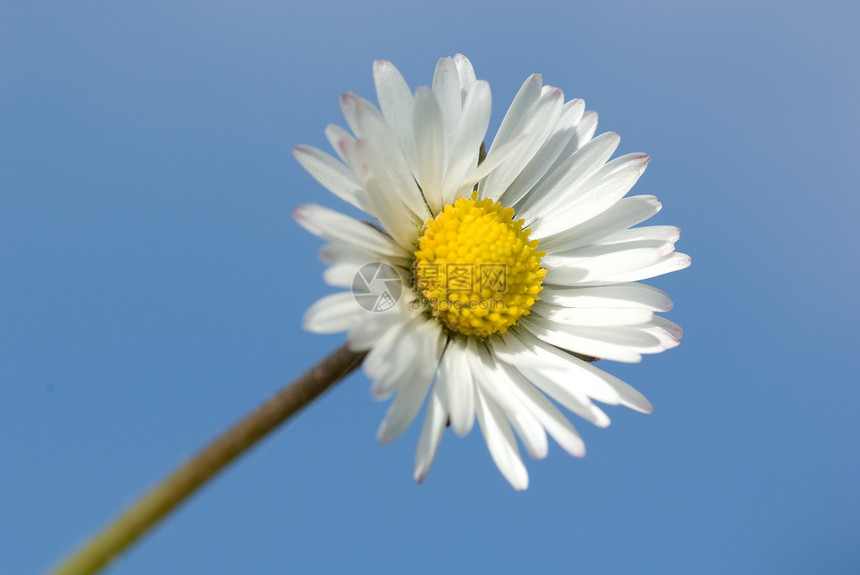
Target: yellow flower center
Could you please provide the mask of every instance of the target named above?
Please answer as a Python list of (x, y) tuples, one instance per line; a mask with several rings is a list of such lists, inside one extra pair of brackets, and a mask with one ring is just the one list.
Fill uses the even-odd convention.
[(474, 192), (470, 199), (462, 198), (449, 205), (433, 220), (429, 221), (418, 245), (413, 266), (415, 286), (428, 310), (454, 332), (485, 337), (495, 333), (503, 333), (529, 311), (538, 297), (546, 270), (541, 269), (541, 258), (546, 252), (537, 251), (538, 240), (528, 241), (530, 230), (523, 230), (524, 220), (513, 221), (513, 210), (489, 199), (479, 200)]

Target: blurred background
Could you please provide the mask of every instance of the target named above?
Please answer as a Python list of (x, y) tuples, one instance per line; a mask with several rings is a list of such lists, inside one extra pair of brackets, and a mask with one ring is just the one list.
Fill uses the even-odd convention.
[(651, 222), (682, 227), (679, 250), (694, 256), (691, 269), (649, 282), (669, 292), (677, 306), (667, 316), (687, 329), (682, 346), (637, 365), (601, 364), (643, 392), (656, 407), (653, 416), (607, 406), (613, 424), (605, 430), (574, 420), (590, 451), (584, 460), (570, 458), (554, 445), (545, 461), (527, 461), (532, 486), (524, 493), (514, 492), (494, 467), (477, 427), (465, 440), (448, 432), (425, 485), (411, 480), (418, 424), (392, 445), (380, 446), (373, 437), (388, 405), (371, 401), (366, 377), (356, 373), (229, 469), (112, 567), (115, 574), (188, 573), (848, 573), (860, 573), (860, 507), (858, 321), (860, 149), (858, 5), (849, 3), (520, 2), (259, 2), (3, 2), (0, 12), (0, 574), (42, 573), (212, 437), (344, 341), (302, 332), (301, 315), (313, 301), (334, 290), (323, 283), (318, 240), (296, 226), (290, 213), (298, 203), (340, 204), (293, 161), (291, 147), (302, 142), (327, 149), (324, 126), (342, 122), (338, 96), (350, 90), (374, 101), (371, 62), (382, 57), (396, 63), (413, 88), (430, 83), (437, 58), (463, 52), (494, 91), (492, 135), (521, 82), (534, 71), (601, 114), (598, 132), (617, 130), (623, 138), (618, 153), (650, 152), (652, 164), (633, 192), (658, 195), (665, 207)]

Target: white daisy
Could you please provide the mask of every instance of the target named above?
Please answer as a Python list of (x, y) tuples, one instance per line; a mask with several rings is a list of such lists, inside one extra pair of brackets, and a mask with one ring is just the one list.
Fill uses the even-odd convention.
[[(354, 288), (322, 298), (307, 311), (304, 327), (318, 334), (347, 331), (350, 348), (368, 352), (363, 364), (375, 398), (395, 397), (377, 433), (381, 443), (395, 439), (412, 423), (429, 393), (413, 474), (419, 482), (426, 476), (447, 425), (462, 437), (471, 430), (476, 415), (494, 462), (515, 489), (525, 489), (529, 483), (514, 432), (532, 458), (544, 458), (548, 451), (547, 433), (569, 454), (582, 458), (586, 450), (582, 439), (553, 401), (596, 425), (606, 427), (610, 420), (594, 401), (651, 413), (652, 405), (635, 389), (590, 364), (596, 358), (629, 362), (677, 346), (682, 329), (654, 312), (667, 312), (673, 306), (665, 292), (636, 282), (689, 266), (690, 257), (673, 251), (679, 228), (667, 226), (632, 227), (658, 213), (661, 205), (654, 196), (625, 196), (644, 171), (650, 157), (636, 153), (609, 160), (621, 140), (613, 131), (594, 137), (598, 116), (577, 99), (565, 102), (561, 89), (542, 85), (541, 75), (529, 76), (516, 96), (486, 154), (483, 145), (490, 118), (491, 98), (488, 82), (477, 80), (469, 59), (461, 55), (439, 60), (431, 86), (412, 91), (391, 62), (375, 61), (373, 72), (380, 108), (351, 93), (341, 97), (343, 113), (352, 133), (332, 124), (325, 132), (340, 161), (309, 145), (295, 147), (295, 157), (324, 187), (376, 220), (370, 225), (319, 205), (300, 206), (293, 215), (304, 228), (329, 242), (322, 250), (326, 282), (341, 288), (353, 288), (362, 273), (375, 273), (386, 305), (367, 306)], [(394, 277), (403, 284), (401, 297), (386, 289)]]

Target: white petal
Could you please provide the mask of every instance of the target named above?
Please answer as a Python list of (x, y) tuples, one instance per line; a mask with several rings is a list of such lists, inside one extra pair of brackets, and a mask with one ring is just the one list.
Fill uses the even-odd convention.
[(527, 120), (529, 114), (541, 96), (542, 76), (538, 74), (533, 74), (527, 78), (518, 91), (507, 111), (494, 140), (493, 146), (500, 145), (515, 136)]
[(662, 275), (688, 267), (691, 262), (690, 256), (676, 252), (663, 257), (654, 264), (632, 271), (603, 278), (602, 281), (613, 282), (620, 282), (637, 281)]
[(351, 246), (344, 246), (340, 244), (332, 243), (323, 247), (320, 252), (322, 260), (327, 263), (328, 267), (323, 273), (324, 280), (330, 285), (349, 289), (355, 288), (356, 276), (364, 266), (371, 265), (378, 268), (380, 263), (387, 263), (392, 265), (386, 271), (394, 271), (400, 275), (401, 286), (409, 285), (410, 277), (406, 271), (411, 265), (409, 261), (404, 262), (402, 258), (385, 258), (386, 262), (380, 262), (379, 256), (363, 250), (355, 249)]
[[(565, 104), (565, 115), (570, 114), (570, 125), (577, 128), (581, 133), (582, 129), (582, 123), (585, 111), (585, 103), (583, 99), (573, 98)], [(596, 115), (595, 120), (591, 129), (593, 134), (588, 138), (590, 139), (593, 135), (594, 130), (596, 130)], [(568, 129), (565, 125), (564, 130)]]
[(660, 316), (654, 316), (651, 323), (665, 331), (674, 338), (679, 340), (683, 337), (684, 331), (680, 326), (669, 320)]
[[(362, 257), (358, 256), (352, 257), (347, 256), (330, 263), (323, 273), (323, 278), (328, 285), (344, 288), (352, 289), (356, 281), (356, 277), (364, 266), (371, 264), (378, 264), (380, 260), (376, 257)], [(333, 244), (329, 244), (323, 248), (322, 253)], [(324, 259), (325, 255), (320, 258)]]
[(435, 324), (428, 324), (423, 316), (417, 315), (411, 319), (392, 327), (378, 339), (364, 361), (363, 367), (365, 372), (373, 381), (371, 392), (375, 399), (385, 399), (402, 386), (411, 385), (416, 365), (415, 358), (428, 353), (432, 346), (428, 347), (428, 341), (433, 342), (442, 334)]
[(312, 305), (306, 312), (303, 319), (303, 327), (307, 330), (316, 333), (334, 333), (351, 330), (364, 319), (366, 311), (358, 305), (351, 292), (340, 292), (323, 297)]
[(399, 200), (421, 220), (426, 221), (430, 216), (425, 202), (415, 182), (413, 174), (398, 143), (382, 115), (370, 102), (348, 94), (347, 105), (353, 108), (354, 121), (359, 129), (356, 133), (360, 142), (367, 142), (364, 158), (369, 164), (370, 171), (382, 184), (389, 187), (393, 191), (388, 195)]
[(412, 357), (416, 352), (420, 352), (420, 342), (413, 334), (416, 324), (420, 319), (408, 323), (394, 326), (381, 335), (375, 342), (363, 363), (363, 371), (372, 380), (371, 393), (375, 399), (386, 399), (406, 380), (405, 375), (412, 369)]
[(455, 195), (463, 180), (477, 165), (478, 154), (489, 123), (491, 107), (491, 95), (489, 85), (483, 81), (477, 81), (469, 92), (463, 107), (462, 117), (455, 136), (450, 154), (443, 185), (443, 191), (445, 203), (452, 203)]
[(407, 163), (414, 171), (416, 166), (415, 157), (415, 137), (413, 133), (413, 97), (410, 88), (396, 67), (385, 59), (374, 62), (373, 73), (377, 96), (382, 114), (400, 146)]
[(671, 310), (672, 303), (667, 294), (661, 290), (644, 284), (634, 283), (587, 287), (571, 287), (545, 286), (540, 293), (540, 301), (566, 307), (585, 308), (635, 308), (663, 312)]
[(469, 91), (476, 82), (476, 77), (473, 66), (469, 60), (465, 55), (459, 53), (454, 56), (453, 61), (459, 76), (459, 83), (463, 91)]
[(490, 174), (483, 186), (482, 196), (497, 200), (508, 188), (532, 160), (551, 134), (561, 115), (564, 101), (564, 95), (560, 89), (552, 89), (540, 98), (536, 105), (529, 112), (518, 131), (512, 130), (511, 136), (508, 141), (513, 140), (519, 133), (528, 135), (518, 154)]
[[(534, 334), (519, 329), (510, 336), (505, 337), (506, 343), (518, 340), (542, 362), (534, 366), (539, 369), (549, 364), (563, 373), (566, 385), (577, 388), (595, 400), (614, 405), (619, 404), (644, 413), (651, 413), (653, 408), (648, 400), (638, 391), (621, 380), (599, 369), (593, 365), (539, 340)], [(555, 398), (554, 394), (544, 389), (550, 395)]]
[[(583, 367), (589, 364), (564, 351), (543, 342), (527, 330), (519, 327), (504, 334), (500, 341), (494, 340), (493, 349), (495, 354), (517, 369), (528, 368), (551, 370), (550, 378), (572, 393), (576, 394), (576, 398), (589, 398), (612, 405), (618, 404), (619, 396), (612, 386), (601, 378), (599, 369), (596, 374)], [(554, 398), (556, 393), (549, 393)]]
[[(578, 121), (575, 128), (574, 133), (564, 148), (556, 161), (547, 172), (552, 173), (564, 162), (592, 139), (596, 130), (598, 118), (597, 112), (592, 111), (581, 112), (581, 116)], [(585, 104), (583, 100), (576, 100), (580, 108), (584, 110)]]
[(660, 239), (630, 239), (624, 242), (618, 233), (612, 236), (619, 237), (619, 241), (612, 241), (608, 238), (604, 241), (596, 242), (592, 244), (562, 251), (554, 251), (551, 257), (561, 263), (574, 264), (588, 261), (592, 259), (626, 251), (639, 250), (657, 250), (661, 256), (670, 253), (674, 250), (674, 240), (668, 241)]
[(528, 486), (528, 476), (527, 471), (520, 457), (514, 436), (500, 407), (490, 399), (486, 397), (476, 387), (476, 409), (477, 417), (491, 455), (498, 468), (511, 485), (517, 490), (525, 490)]
[[(664, 238), (639, 239), (643, 234), (628, 234), (627, 237), (636, 239), (626, 239), (623, 234), (613, 234), (612, 238), (606, 240), (564, 251), (554, 251), (550, 257), (560, 265), (567, 265), (578, 266), (595, 258), (624, 253), (628, 254), (626, 264), (620, 267), (627, 270), (637, 269), (645, 265), (649, 265), (674, 251), (676, 238), (662, 239)], [(660, 255), (655, 261), (652, 256), (643, 257), (647, 250), (649, 254), (655, 252)]]
[(629, 326), (646, 324), (652, 320), (653, 312), (643, 309), (605, 308), (568, 308), (552, 305), (542, 301), (537, 301), (532, 309), (536, 313), (553, 321), (573, 326)]
[(293, 212), (293, 216), (300, 225), (311, 233), (327, 240), (361, 247), (380, 256), (409, 257), (409, 252), (395, 244), (391, 239), (372, 226), (358, 221), (334, 210), (318, 205), (309, 204), (296, 207)]
[(469, 354), (478, 352), (472, 337), (470, 340), (470, 349), (467, 349), (466, 343), (456, 339), (450, 340), (441, 362), (439, 378), (445, 380), (448, 404), (452, 428), (456, 434), (462, 437), (469, 433), (473, 425), (475, 412), (474, 399), (474, 385), (471, 368), (468, 359)]
[(604, 212), (588, 220), (569, 229), (542, 239), (540, 243), (541, 249), (550, 253), (560, 250), (571, 249), (597, 241), (613, 233), (627, 229), (649, 218), (660, 211), (662, 206), (655, 196), (641, 195), (624, 198)]
[(433, 93), (429, 88), (421, 87), (416, 91), (413, 121), (416, 141), (416, 174), (425, 198), (434, 214), (438, 214), (444, 206), (443, 201), (442, 178), (444, 167), (445, 140), (442, 114), (438, 103)]
[(439, 105), (443, 121), (443, 133), (445, 145), (445, 169), (447, 170), (448, 159), (450, 156), (462, 112), (462, 103), (459, 76), (453, 58), (443, 58), (438, 61), (432, 85), (432, 89)]
[(357, 114), (356, 104), (361, 98), (355, 94), (351, 93), (343, 93), (340, 99), (341, 111), (351, 131), (357, 137), (361, 137), (360, 127), (357, 121), (356, 112)]
[(417, 315), (405, 298), (401, 298), (397, 305), (385, 311), (369, 313), (364, 317), (373, 321), (362, 321), (351, 331), (348, 337), (348, 347), (354, 351), (365, 351), (371, 349), (379, 338), (391, 329), (401, 326), (413, 320)]
[(475, 184), (490, 174), (500, 166), (523, 152), (523, 146), (528, 143), (529, 134), (521, 134), (518, 138), (508, 142), (492, 154), (487, 156), (462, 182), (456, 197), (461, 197), (465, 196), (467, 192), (472, 190)]
[(549, 321), (555, 329), (560, 329), (579, 337), (587, 338), (596, 342), (603, 342), (632, 349), (640, 353), (655, 353), (665, 349), (660, 343), (659, 338), (649, 333), (639, 326), (574, 326), (559, 322)]
[(606, 236), (595, 243), (599, 245), (615, 245), (646, 241), (655, 242), (661, 242), (669, 244), (673, 244), (680, 238), (680, 228), (673, 226), (664, 226), (649, 226), (629, 229), (612, 233)]
[(413, 380), (410, 385), (402, 386), (387, 412), (377, 432), (377, 440), (383, 444), (391, 442), (402, 434), (411, 424), (421, 407), (432, 382), (432, 374), (422, 373), (420, 378)]
[(433, 462), (447, 422), (448, 416), (445, 406), (447, 402), (445, 395), (445, 383), (438, 378), (431, 392), (415, 458), (414, 479), (419, 483), (423, 482)]
[(552, 168), (565, 146), (569, 143), (575, 132), (576, 124), (581, 117), (584, 107), (582, 100), (572, 100), (563, 105), (561, 115), (551, 135), (532, 159), (511, 184), (499, 200), (503, 205), (512, 206), (516, 204), (539, 182), (552, 172)]
[(328, 267), (323, 273), (323, 279), (329, 285), (336, 287), (347, 288), (351, 287), (356, 274), (360, 269), (364, 265), (369, 262), (352, 262), (342, 261)]
[(529, 410), (552, 437), (570, 454), (577, 457), (585, 457), (585, 444), (575, 429), (559, 410), (541, 393), (517, 371), (501, 362), (501, 367), (505, 371), (510, 382), (514, 385), (513, 390), (518, 402)]
[(332, 147), (337, 153), (341, 160), (341, 161), (350, 166), (350, 162), (341, 150), (342, 146), (341, 142), (350, 142), (354, 143), (355, 138), (346, 130), (339, 126), (334, 124), (331, 124), (326, 127), (325, 132), (326, 137)]
[(570, 351), (594, 357), (629, 363), (637, 363), (641, 361), (641, 355), (627, 344), (612, 342), (593, 338), (591, 333), (581, 333), (586, 328), (574, 330), (567, 326), (550, 321), (535, 315), (531, 315), (520, 319), (520, 324), (540, 339), (548, 343)]
[(651, 325), (652, 326), (647, 326), (637, 327), (637, 329), (650, 335), (656, 338), (657, 342), (650, 347), (647, 351), (642, 350), (642, 353), (660, 353), (669, 349), (676, 347), (680, 344), (680, 340), (662, 328)]
[(569, 106), (573, 115), (571, 119), (572, 123), (571, 132), (557, 159), (552, 163), (545, 173), (550, 173), (556, 170), (559, 166), (562, 163), (592, 138), (596, 128), (596, 113), (592, 112), (585, 112), (585, 102), (581, 99), (574, 99), (566, 104), (566, 108)]
[[(349, 263), (355, 266), (355, 272), (362, 266), (374, 262), (379, 262), (380, 259), (378, 254), (353, 244), (344, 244), (340, 242), (330, 242), (322, 247), (319, 253), (321, 261), (330, 266), (338, 265), (342, 263)], [(412, 264), (412, 258), (400, 256), (386, 256), (384, 261), (396, 269), (400, 268), (405, 269), (409, 269)], [(408, 279), (409, 278), (404, 278), (404, 282)]]
[(439, 353), (441, 349), (440, 334), (436, 326), (425, 323), (417, 327), (412, 333), (423, 340), (421, 346), (422, 352), (411, 358), (412, 365), (410, 371), (404, 376), (408, 379), (399, 387), (398, 393), (388, 410), (377, 432), (377, 439), (382, 443), (388, 443), (400, 435), (412, 422), (417, 414), (432, 383), (438, 365)]
[(542, 263), (548, 270), (544, 280), (547, 284), (572, 285), (582, 284), (588, 282), (608, 281), (609, 277), (617, 277), (632, 270), (637, 270), (651, 265), (661, 260), (665, 254), (664, 250), (659, 248), (637, 248), (628, 250), (614, 251), (589, 258), (569, 258), (564, 256), (550, 255), (544, 256)]
[(393, 309), (388, 311), (374, 313), (372, 317), (372, 321), (363, 321), (357, 324), (350, 333), (347, 341), (349, 349), (353, 351), (366, 351), (372, 348), (379, 338), (396, 325), (398, 325), (404, 321), (399, 310)]
[(345, 288), (352, 288), (356, 275), (362, 267), (368, 264), (379, 262), (379, 257), (369, 252), (340, 244), (328, 244), (320, 250), (320, 257), (329, 266), (323, 273), (324, 280), (330, 285)]
[(575, 151), (582, 147), (592, 139), (596, 130), (598, 122), (598, 114), (594, 111), (586, 111), (577, 125), (576, 133), (567, 148)]
[(653, 346), (653, 350), (649, 353), (658, 353), (678, 346), (683, 335), (683, 329), (679, 326), (671, 321), (659, 316), (655, 316), (648, 325), (636, 326), (639, 330), (643, 331), (656, 338), (659, 341)]
[[(548, 442), (546, 432), (536, 417), (523, 406), (510, 407), (514, 400), (510, 395), (510, 391), (502, 388), (482, 385), (480, 390), (499, 404), (530, 456), (534, 459), (544, 459), (548, 453)], [(503, 404), (503, 397), (506, 401)]]
[(521, 335), (505, 335), (502, 345), (494, 346), (494, 353), (514, 367), (538, 388), (570, 411), (599, 427), (607, 427), (611, 421), (602, 410), (592, 403), (592, 398), (614, 405), (619, 403), (619, 398), (613, 387), (591, 373), (564, 359), (557, 357), (552, 354), (561, 354), (583, 364), (589, 365), (574, 357), (538, 340), (532, 334), (528, 335), (537, 342), (526, 347), (519, 339)]
[[(346, 164), (352, 168), (358, 182), (361, 183), (355, 155), (355, 149), (357, 145), (357, 139), (348, 134), (331, 142), (340, 157)], [(330, 130), (332, 138), (339, 133), (339, 129)]]
[[(406, 206), (397, 188), (392, 185), (390, 175), (381, 163), (381, 158), (376, 155), (373, 146), (365, 140), (360, 138), (355, 143), (356, 173), (362, 180), (362, 184), (366, 191), (367, 211), (376, 217), (384, 228), (403, 249), (411, 249), (414, 245), (424, 221)], [(417, 189), (413, 180), (412, 185)]]
[(570, 202), (558, 207), (562, 209), (542, 213), (533, 227), (533, 237), (540, 238), (571, 228), (603, 212), (619, 201), (633, 186), (645, 170), (650, 159), (646, 154), (629, 154), (610, 161), (587, 180), (576, 186), (580, 190)]
[(509, 376), (493, 359), (483, 344), (479, 349), (479, 355), (471, 358), (476, 384), (485, 396), (491, 398), (500, 406), (519, 436), (531, 457), (538, 459), (546, 457), (548, 450), (548, 444), (546, 434), (544, 429), (535, 417), (519, 400), (516, 388)]
[(304, 168), (320, 183), (341, 199), (361, 209), (363, 203), (359, 200), (363, 195), (363, 190), (356, 180), (352, 170), (329, 155), (316, 148), (309, 146), (296, 146), (293, 150), (294, 155)]
[(553, 209), (567, 209), (567, 205), (585, 192), (590, 181), (590, 177), (601, 169), (620, 143), (620, 138), (616, 132), (607, 132), (589, 142), (566, 160), (554, 171), (545, 178), (540, 183), (524, 200), (519, 210), (519, 215), (529, 221), (536, 219)]

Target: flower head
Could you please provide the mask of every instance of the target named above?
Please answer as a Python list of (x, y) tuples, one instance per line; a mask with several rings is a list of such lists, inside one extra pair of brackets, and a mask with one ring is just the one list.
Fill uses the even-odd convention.
[(349, 290), (322, 298), (306, 312), (305, 328), (320, 333), (347, 331), (350, 348), (368, 352), (363, 364), (376, 398), (394, 398), (377, 434), (381, 442), (393, 440), (412, 423), (429, 394), (415, 462), (415, 479), (425, 478), (447, 425), (462, 437), (478, 419), (492, 457), (503, 475), (517, 489), (526, 489), (529, 479), (518, 449), (516, 435), (533, 458), (543, 458), (548, 452), (547, 434), (572, 456), (584, 456), (584, 443), (556, 404), (601, 427), (610, 420), (594, 402), (623, 405), (648, 414), (653, 407), (636, 389), (591, 365), (595, 358), (637, 363), (643, 355), (676, 347), (683, 330), (654, 312), (666, 312), (673, 306), (665, 292), (637, 282), (689, 266), (690, 258), (673, 250), (680, 230), (669, 226), (633, 227), (657, 213), (661, 206), (654, 196), (625, 197), (647, 166), (649, 156), (634, 153), (609, 160), (621, 140), (613, 131), (594, 137), (598, 116), (577, 99), (565, 102), (561, 89), (543, 85), (541, 75), (529, 76), (512, 102), (488, 151), (484, 144), (492, 107), (489, 84), (477, 79), (469, 59), (461, 55), (439, 60), (431, 86), (412, 91), (392, 63), (376, 61), (374, 75), (380, 109), (351, 93), (341, 97), (342, 110), (352, 132), (330, 125), (325, 132), (340, 160), (307, 145), (294, 148), (297, 159), (327, 189), (375, 219), (370, 225), (318, 205), (297, 207), (295, 217), (304, 228), (328, 241), (322, 252), (328, 283)]

